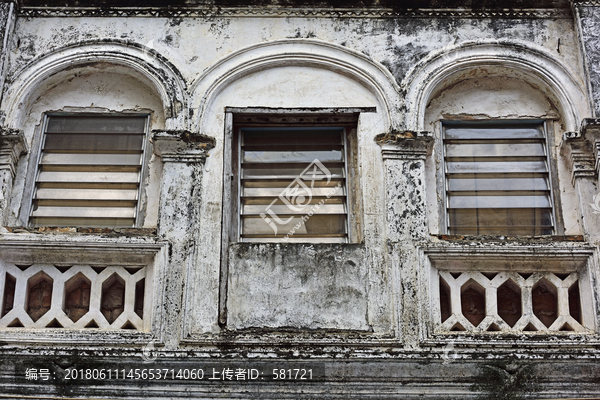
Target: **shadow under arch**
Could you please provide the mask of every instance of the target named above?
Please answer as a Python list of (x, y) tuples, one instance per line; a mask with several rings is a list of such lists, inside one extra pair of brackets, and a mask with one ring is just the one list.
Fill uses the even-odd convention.
[[(585, 90), (576, 80), (574, 74), (558, 60), (545, 52), (519, 43), (491, 42), (463, 43), (451, 49), (435, 53), (423, 60), (410, 71), (402, 82), (402, 87), (406, 89), (406, 129), (418, 131), (425, 130), (425, 110), (433, 94), (437, 91), (453, 83), (457, 76), (466, 75), (480, 68), (488, 72), (496, 69), (498, 74), (478, 76), (505, 76), (523, 79), (532, 84), (548, 96), (559, 109), (567, 131), (577, 131), (582, 118), (592, 114)], [(477, 73), (469, 75), (472, 78), (476, 77)]]
[(399, 94), (399, 87), (391, 74), (385, 67), (361, 53), (343, 46), (315, 39), (298, 39), (294, 38), (267, 42), (252, 45), (228, 55), (203, 72), (190, 86), (191, 99), (194, 99), (193, 108), (199, 112), (195, 122), (198, 128), (204, 126), (207, 112), (218, 95), (232, 83), (252, 73), (282, 66), (303, 66), (321, 68), (344, 75), (358, 82), (372, 92), (384, 110), (379, 110), (386, 120), (385, 126), (393, 128), (399, 125), (400, 117), (399, 113), (401, 102)]
[(9, 83), (2, 101), (2, 108), (6, 114), (4, 125), (8, 127), (18, 127), (21, 116), (27, 107), (21, 107), (34, 94), (45, 85), (52, 76), (66, 70), (95, 63), (105, 63), (129, 69), (149, 84), (159, 96), (163, 104), (167, 127), (174, 129), (184, 127), (186, 122), (185, 111), (188, 102), (188, 98), (184, 79), (177, 69), (167, 60), (154, 50), (141, 44), (122, 41), (93, 41), (73, 44), (53, 50), (36, 58), (16, 72), (13, 79)]

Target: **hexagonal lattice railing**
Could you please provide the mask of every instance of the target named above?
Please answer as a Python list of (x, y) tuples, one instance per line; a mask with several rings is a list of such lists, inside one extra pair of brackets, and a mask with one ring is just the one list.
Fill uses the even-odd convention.
[(150, 306), (147, 296), (150, 291), (145, 287), (148, 283), (146, 266), (106, 266), (74, 265), (70, 266), (52, 265), (24, 265), (4, 264), (0, 272), (0, 328), (24, 327), (29, 328), (60, 328), (81, 329), (88, 328), (149, 330)]
[(579, 296), (579, 276), (576, 271), (560, 277), (553, 273), (547, 272), (524, 273), (510, 272), (489, 273), (473, 272), (452, 273), (445, 271), (438, 271), (440, 280), (439, 289), (440, 313), (437, 317), (438, 332), (461, 331), (503, 331), (512, 332), (535, 331), (543, 332), (558, 331), (590, 332), (581, 323), (581, 300)]

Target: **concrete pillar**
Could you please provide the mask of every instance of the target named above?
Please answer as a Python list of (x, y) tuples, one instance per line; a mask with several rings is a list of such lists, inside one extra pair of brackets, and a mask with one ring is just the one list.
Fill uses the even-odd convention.
[(429, 238), (425, 185), (425, 159), (434, 140), (430, 132), (405, 132), (380, 135), (375, 140), (381, 145), (385, 171), (386, 214), (390, 259), (393, 276), (397, 276), (400, 286), (400, 302), (397, 306), (398, 312), (398, 330), (406, 348), (417, 348), (419, 339), (419, 322), (422, 316), (423, 305), (417, 300), (419, 296), (417, 283), (422, 273), (418, 245)]
[(600, 119), (585, 119), (579, 132), (568, 132), (563, 135), (563, 141), (561, 145), (561, 150), (567, 161), (572, 173), (572, 183), (578, 195), (580, 214), (580, 227), (588, 242), (595, 245), (600, 244), (600, 195), (598, 191), (598, 171), (600, 167)]
[(163, 285), (167, 294), (164, 305), (165, 325), (165, 344), (168, 349), (176, 347), (180, 338), (183, 303), (183, 290), (188, 270), (193, 267), (194, 256), (200, 228), (200, 217), (203, 167), (208, 151), (214, 147), (214, 139), (184, 131), (153, 131), (154, 152), (162, 158), (163, 166), (161, 182), (158, 227), (159, 238), (169, 242), (169, 249), (165, 282), (157, 282), (158, 285)]
[(579, 40), (584, 60), (584, 65), (588, 81), (590, 107), (593, 111), (593, 117), (600, 117), (600, 46), (597, 45), (600, 43), (600, 3), (583, 0), (572, 0), (573, 10), (576, 25), (579, 36)]
[[(28, 150), (24, 135), (21, 130), (9, 129), (0, 128), (0, 216), (3, 216), (12, 192), (13, 181), (15, 176), (17, 163), (20, 156), (26, 154)], [(1, 226), (5, 225), (4, 219), (0, 218)]]

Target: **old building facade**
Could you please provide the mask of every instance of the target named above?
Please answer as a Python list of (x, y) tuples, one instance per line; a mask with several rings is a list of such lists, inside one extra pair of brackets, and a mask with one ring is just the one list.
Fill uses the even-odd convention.
[(0, 398), (334, 398), (447, 399), (600, 398), (600, 283), (600, 192), (598, 181), (600, 149), (600, 27), (600, 4), (594, 1), (515, 1), (469, 4), (450, 1), (394, 2), (275, 1), (69, 2), (26, 0), (0, 3), (1, 38), (0, 155)]

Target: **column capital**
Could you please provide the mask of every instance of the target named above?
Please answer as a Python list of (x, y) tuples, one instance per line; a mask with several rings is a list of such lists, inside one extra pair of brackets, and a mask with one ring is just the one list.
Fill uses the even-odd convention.
[(600, 169), (600, 119), (595, 119), (589, 118), (583, 120), (580, 131), (570, 132), (564, 132), (561, 147), (561, 151), (568, 159), (572, 174), (572, 183), (575, 184), (575, 179), (587, 177), (596, 178)]
[(155, 154), (161, 157), (163, 162), (190, 163), (203, 163), (208, 155), (208, 151), (215, 147), (215, 139), (198, 133), (193, 133), (186, 130), (152, 130), (152, 139)]
[(429, 152), (434, 141), (432, 133), (428, 131), (423, 131), (419, 132), (409, 131), (398, 132), (392, 131), (393, 132), (376, 135), (375, 140), (382, 148), (382, 155), (384, 160), (391, 159), (413, 160), (418, 159), (424, 160)]
[(16, 165), (20, 156), (28, 152), (28, 148), (23, 131), (18, 129), (0, 127), (0, 170), (9, 170), (13, 179), (16, 172)]

